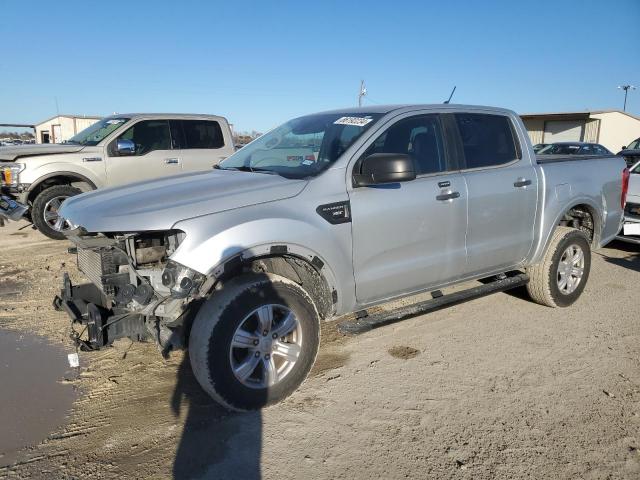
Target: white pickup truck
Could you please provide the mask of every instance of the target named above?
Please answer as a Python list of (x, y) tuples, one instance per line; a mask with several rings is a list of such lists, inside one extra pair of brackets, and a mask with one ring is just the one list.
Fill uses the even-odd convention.
[(58, 209), (66, 198), (92, 190), (189, 172), (209, 170), (234, 152), (231, 129), (226, 119), (219, 116), (183, 114), (122, 114), (106, 117), (62, 144), (25, 145), (0, 148), (0, 188), (2, 194), (29, 206), (26, 216), (45, 235), (54, 239), (64, 239), (63, 232), (71, 226), (58, 216)]

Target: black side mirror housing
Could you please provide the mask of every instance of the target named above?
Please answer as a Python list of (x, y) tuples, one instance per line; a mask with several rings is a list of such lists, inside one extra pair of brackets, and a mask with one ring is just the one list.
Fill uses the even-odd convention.
[(359, 173), (354, 172), (353, 178), (354, 186), (366, 186), (389, 183), (404, 182), (416, 179), (416, 173), (414, 163), (411, 157), (407, 154), (385, 153), (377, 153), (365, 157), (360, 163)]

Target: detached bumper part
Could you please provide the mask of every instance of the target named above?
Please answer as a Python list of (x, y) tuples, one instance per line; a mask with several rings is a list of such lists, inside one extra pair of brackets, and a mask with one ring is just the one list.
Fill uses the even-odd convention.
[[(112, 343), (119, 338), (131, 338), (135, 340), (142, 340), (149, 335), (144, 323), (144, 319), (141, 315), (110, 307), (110, 303), (102, 292), (94, 284), (84, 284), (73, 286), (67, 274), (65, 274), (60, 294), (54, 298), (53, 305), (56, 310), (66, 312), (71, 319), (73, 332), (72, 338), (78, 347), (84, 350), (97, 350)], [(82, 329), (78, 333), (73, 324), (83, 325), (87, 333), (86, 339), (81, 338)]]
[(0, 195), (0, 221), (7, 219), (17, 221), (27, 212), (28, 208), (27, 206), (20, 203), (5, 195)]

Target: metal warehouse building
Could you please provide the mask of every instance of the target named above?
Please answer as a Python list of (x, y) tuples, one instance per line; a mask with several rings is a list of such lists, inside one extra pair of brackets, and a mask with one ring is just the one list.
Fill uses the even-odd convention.
[(102, 118), (100, 117), (90, 116), (58, 115), (35, 125), (35, 137), (36, 143), (61, 143), (69, 139), (79, 132), (90, 126)]
[(529, 114), (521, 115), (532, 142), (534, 145), (540, 143), (551, 143), (565, 141), (581, 141), (601, 144), (615, 153), (635, 139), (640, 137), (640, 117), (618, 110), (604, 110), (598, 111)]

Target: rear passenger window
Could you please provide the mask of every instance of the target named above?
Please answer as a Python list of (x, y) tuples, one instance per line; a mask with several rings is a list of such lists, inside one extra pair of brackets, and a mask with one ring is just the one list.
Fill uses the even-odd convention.
[(505, 164), (510, 162), (520, 157), (514, 138), (514, 133), (510, 121), (506, 116), (486, 114), (466, 113), (454, 114), (458, 128), (466, 162), (466, 169), (479, 168)]
[(214, 149), (224, 147), (224, 141), (219, 123), (214, 121), (192, 120), (183, 120), (182, 123), (184, 135), (184, 140), (185, 144), (181, 148), (192, 149)]
[(365, 157), (375, 153), (389, 153), (408, 154), (413, 158), (417, 174), (426, 174), (442, 172), (447, 170), (444, 152), (443, 139), (438, 115), (421, 115), (401, 120), (394, 124), (375, 140), (365, 153)]
[(586, 155), (591, 155), (595, 153), (595, 149), (590, 145), (584, 145), (580, 153)]
[(595, 144), (597, 145), (593, 145), (593, 150), (595, 154), (602, 155), (606, 155), (610, 153), (602, 146)]

